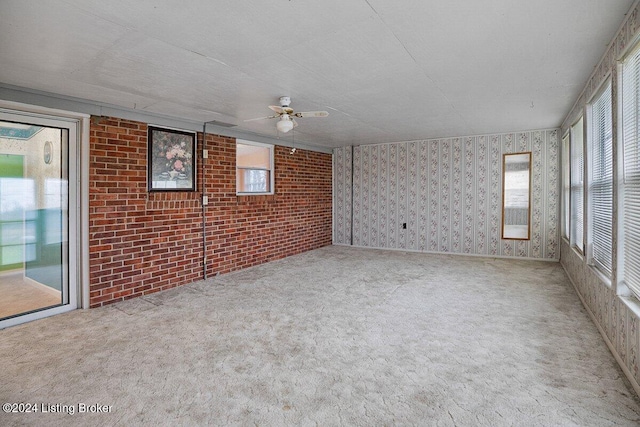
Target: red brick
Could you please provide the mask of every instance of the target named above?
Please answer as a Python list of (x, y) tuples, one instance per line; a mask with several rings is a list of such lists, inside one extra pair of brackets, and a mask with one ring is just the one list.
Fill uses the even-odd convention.
[[(205, 191), (211, 203), (205, 208), (207, 259), (207, 275), (230, 272), (331, 244), (331, 155), (299, 149), (293, 157), (287, 147), (275, 146), (275, 194), (264, 196), (236, 196), (235, 191), (235, 139), (208, 134), (204, 146), (209, 152), (209, 158), (204, 161), (198, 156), (197, 192), (148, 192), (146, 187), (147, 173), (147, 124), (123, 119), (105, 117), (92, 120), (90, 135), (90, 307), (96, 307), (189, 283), (203, 278), (202, 257), (202, 208), (200, 204), (204, 176)], [(198, 134), (198, 147), (202, 147), (202, 134)]]

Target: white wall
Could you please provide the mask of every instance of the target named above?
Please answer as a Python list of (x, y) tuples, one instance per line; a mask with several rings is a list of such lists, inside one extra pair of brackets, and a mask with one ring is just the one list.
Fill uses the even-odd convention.
[[(334, 150), (334, 243), (369, 247), (496, 256), (520, 257), (559, 260), (559, 130), (553, 129), (455, 138), (451, 138), (338, 148)], [(531, 241), (501, 240), (502, 169), (502, 154), (522, 151), (532, 151), (532, 186)]]

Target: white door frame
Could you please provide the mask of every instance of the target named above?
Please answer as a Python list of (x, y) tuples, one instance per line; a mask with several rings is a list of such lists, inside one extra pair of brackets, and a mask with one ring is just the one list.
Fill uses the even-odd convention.
[(69, 254), (69, 299), (68, 304), (7, 319), (0, 321), (0, 329), (22, 323), (66, 312), (80, 308), (89, 308), (89, 261), (88, 217), (89, 137), (90, 115), (0, 100), (0, 117), (4, 120), (10, 120), (27, 123), (34, 121), (41, 125), (67, 129), (69, 138), (68, 145), (69, 155), (68, 168), (69, 190), (69, 242), (68, 246)]

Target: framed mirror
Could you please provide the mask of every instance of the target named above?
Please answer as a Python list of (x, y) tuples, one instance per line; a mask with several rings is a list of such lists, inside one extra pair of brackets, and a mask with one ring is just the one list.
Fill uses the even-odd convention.
[(511, 153), (503, 155), (503, 204), (502, 227), (502, 239), (530, 240), (530, 202), (531, 172), (531, 152), (523, 152), (521, 153)]

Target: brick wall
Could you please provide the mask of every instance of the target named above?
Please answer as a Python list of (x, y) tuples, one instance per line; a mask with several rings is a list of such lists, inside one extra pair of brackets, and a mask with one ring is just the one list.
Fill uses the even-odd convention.
[(202, 133), (198, 133), (197, 192), (147, 192), (147, 124), (115, 118), (93, 118), (91, 123), (89, 212), (90, 220), (90, 307), (96, 307), (203, 279), (202, 198), (204, 172), (205, 194), (209, 195), (209, 204), (206, 208), (206, 251), (208, 276), (232, 271), (270, 261), (331, 244), (332, 163), (330, 154), (301, 150), (292, 155), (287, 147), (275, 146), (275, 194), (263, 196), (235, 196), (235, 139), (208, 134), (205, 143), (209, 159), (201, 159)]

